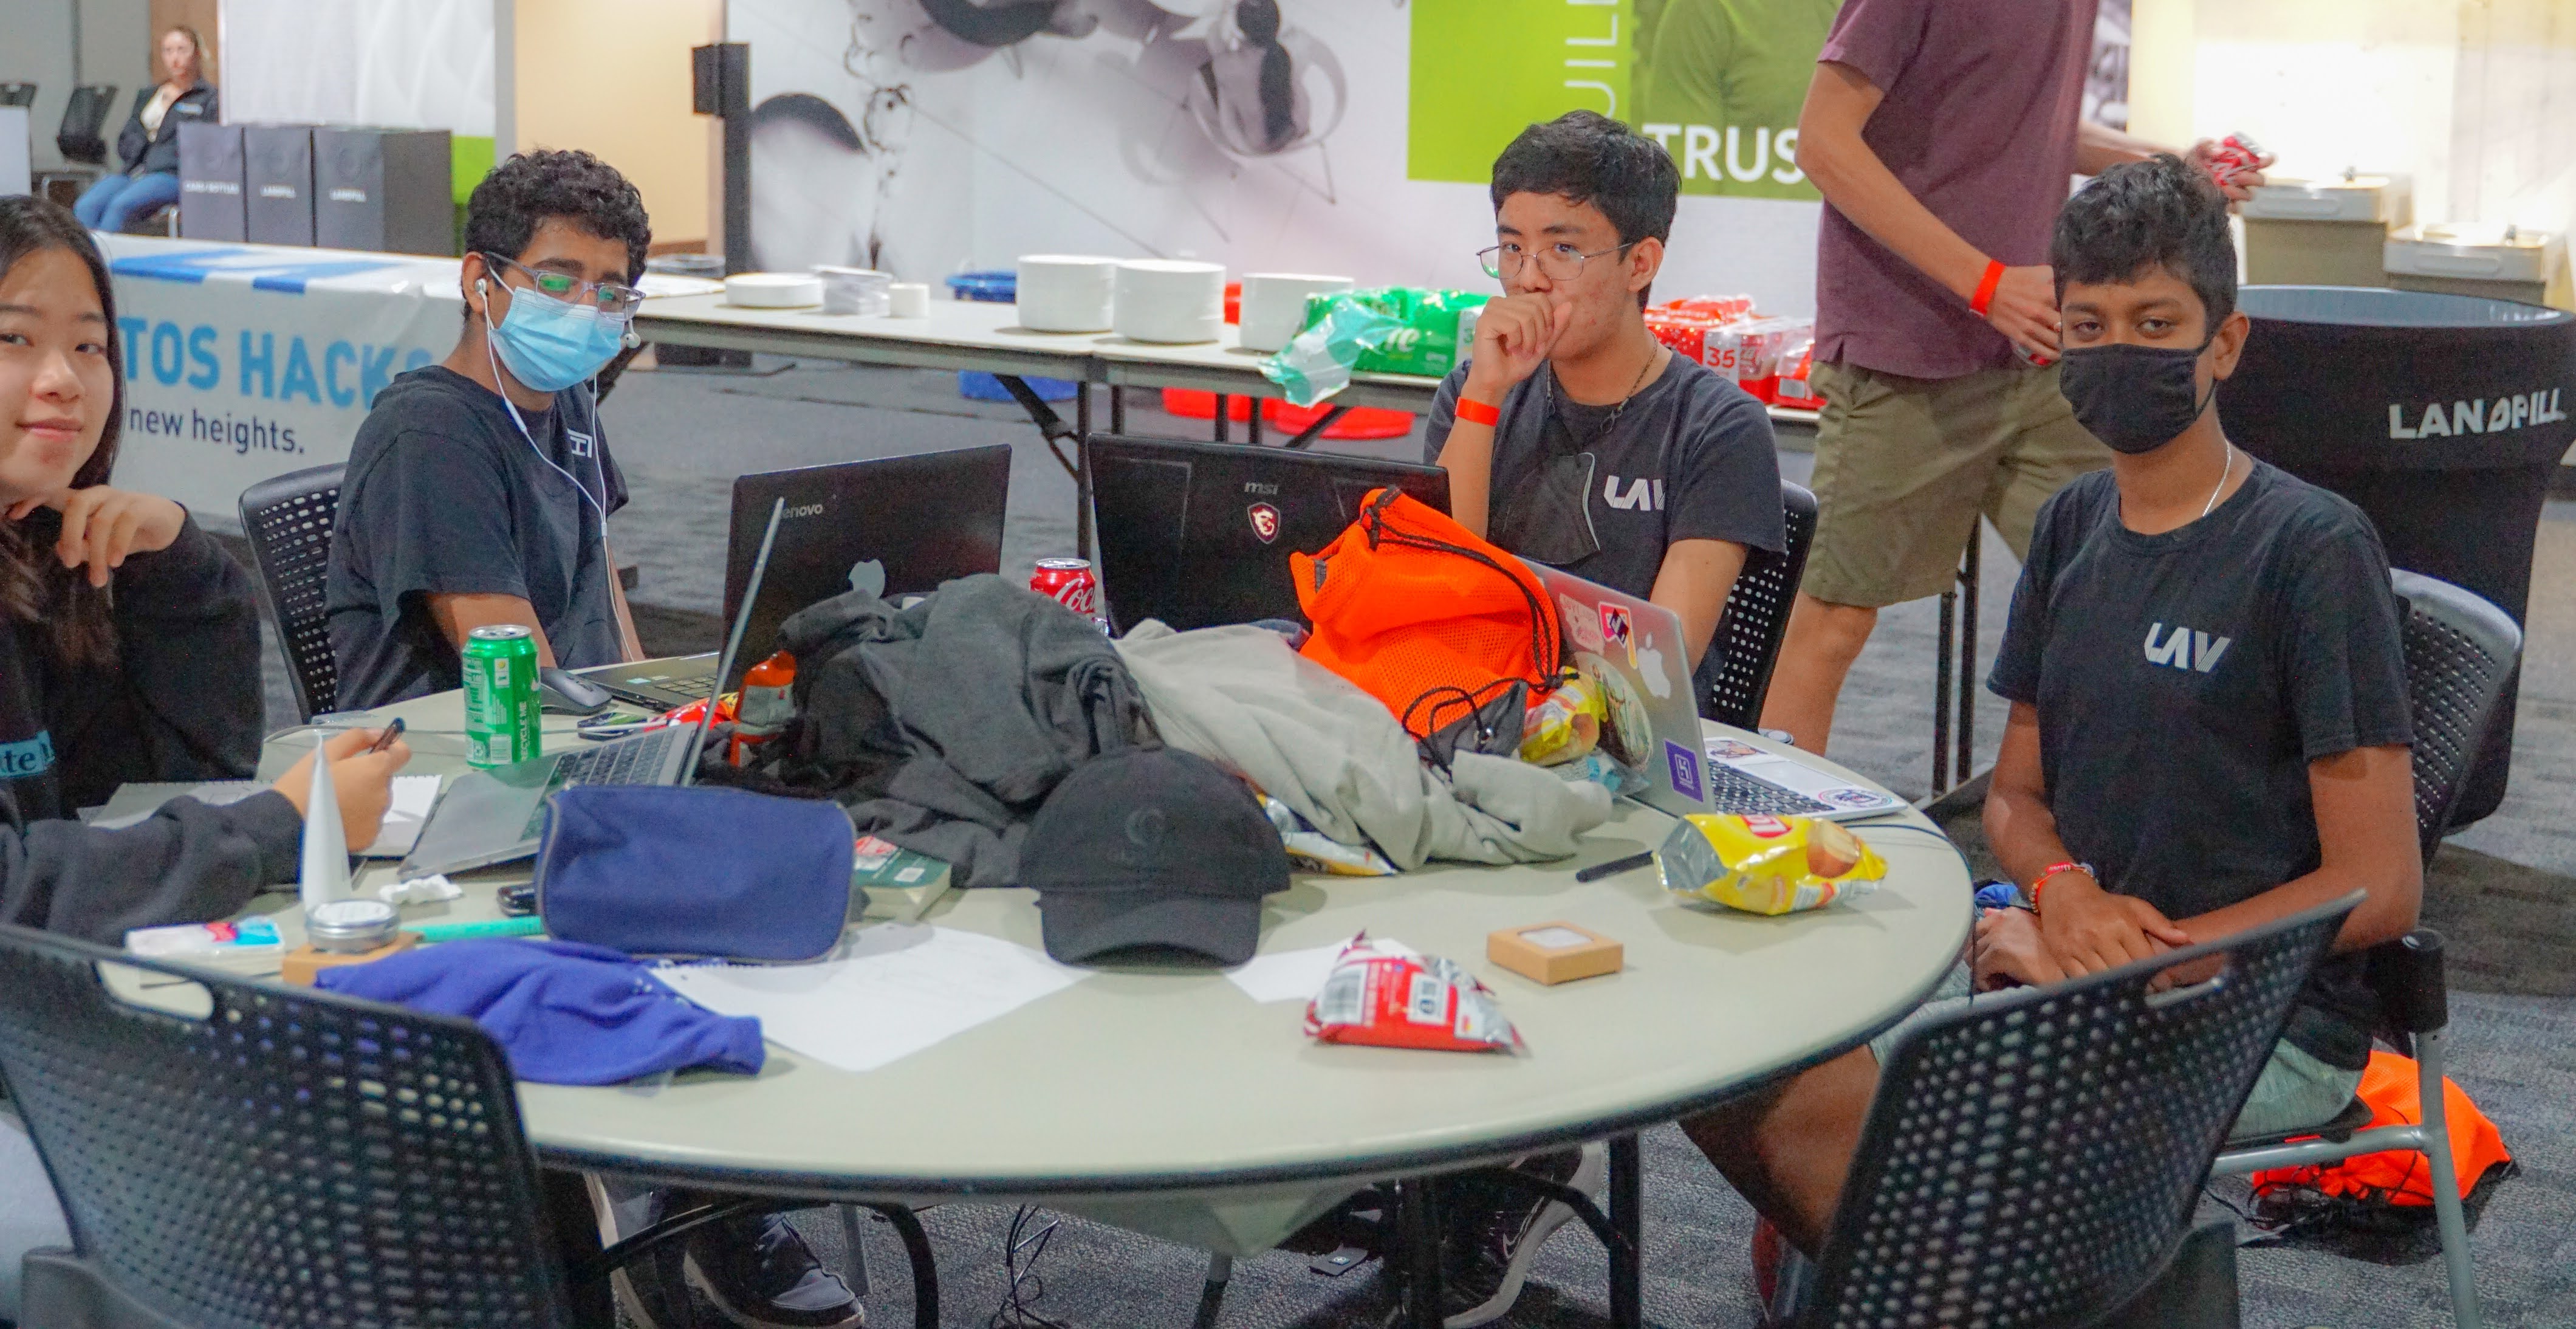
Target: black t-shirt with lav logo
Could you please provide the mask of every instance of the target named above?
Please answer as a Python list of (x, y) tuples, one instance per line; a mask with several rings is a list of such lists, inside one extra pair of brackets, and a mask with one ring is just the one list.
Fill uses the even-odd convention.
[[(2043, 774), (2057, 828), (2072, 857), (2095, 864), (2107, 889), (2144, 899), (2178, 920), (2237, 903), (2316, 869), (2322, 858), (2307, 770), (2309, 762), (2355, 749), (2413, 741), (2399, 621), (2385, 553), (2369, 521), (2346, 500), (2257, 461), (2244, 485), (2209, 515), (2170, 532), (2147, 536), (2122, 526), (2115, 478), (2107, 470), (2080, 477), (2043, 506), (1988, 688), (2037, 708)], [(2331, 1065), (2363, 1066), (2376, 1005), (2361, 981), (2361, 956), (2347, 953), (2321, 965), (2290, 1028), (2290, 1040)]]

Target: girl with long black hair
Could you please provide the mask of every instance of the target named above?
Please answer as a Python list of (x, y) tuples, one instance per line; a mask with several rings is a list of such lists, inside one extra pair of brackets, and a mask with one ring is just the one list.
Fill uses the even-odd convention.
[[(103, 257), (73, 214), (38, 198), (0, 197), (0, 923), (47, 928), (114, 945), (129, 928), (220, 919), (239, 911), (257, 892), (296, 876), (309, 767), (301, 762), (271, 791), (219, 808), (182, 797), (133, 827), (100, 831), (70, 819), (77, 807), (104, 802), (121, 782), (246, 777), (257, 764), (261, 725), (258, 621), (247, 574), (173, 501), (109, 486), (124, 404), (112, 291)], [(20, 1256), (32, 1247), (69, 1244), (49, 1183), (17, 1117), (0, 1104), (0, 1325), (17, 1315)], [(409, 755), (399, 740), (381, 755), (363, 753), (376, 736), (359, 730), (331, 741), (337, 799), (351, 843), (371, 843), (389, 802), (391, 777)]]

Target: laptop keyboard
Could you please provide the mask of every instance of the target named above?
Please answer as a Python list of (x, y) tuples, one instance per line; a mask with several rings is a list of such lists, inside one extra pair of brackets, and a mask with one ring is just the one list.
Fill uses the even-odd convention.
[(653, 783), (673, 741), (684, 741), (693, 728), (673, 726), (628, 741), (611, 743), (566, 754), (557, 762), (556, 777), (559, 787), (578, 785), (629, 785)]
[(1714, 811), (1721, 813), (1751, 815), (1819, 815), (1841, 810), (1829, 804), (1743, 772), (1713, 759), (1707, 764), (1711, 787), (1710, 803)]

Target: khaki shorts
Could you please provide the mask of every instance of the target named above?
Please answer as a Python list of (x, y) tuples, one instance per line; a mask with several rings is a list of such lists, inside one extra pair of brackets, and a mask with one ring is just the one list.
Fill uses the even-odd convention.
[(1959, 562), (1980, 513), (1992, 521), (2017, 558), (2025, 557), (2039, 505), (2078, 475), (2109, 465), (2111, 452), (2079, 425), (2058, 388), (2058, 370), (2010, 366), (1943, 380), (1915, 379), (1840, 363), (1815, 365), (1811, 374), (1823, 398), (1813, 478), (1820, 519), (1802, 584), (1803, 593), (1830, 603), (1875, 608), (1936, 595), (1952, 587)]

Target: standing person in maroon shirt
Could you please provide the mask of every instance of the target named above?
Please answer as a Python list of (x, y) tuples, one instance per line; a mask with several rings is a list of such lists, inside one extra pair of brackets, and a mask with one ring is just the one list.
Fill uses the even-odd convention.
[[(2046, 250), (2073, 174), (2089, 174), (2166, 150), (2079, 118), (2080, 94), (2093, 49), (2097, 0), (1846, 0), (1829, 34), (1800, 118), (1797, 161), (1822, 192), (1814, 379), (1824, 398), (1813, 479), (1820, 521), (1762, 720), (1810, 752), (1824, 752), (1838, 695), (1882, 608), (1944, 591), (1982, 513), (2022, 558), (2040, 504), (2076, 475), (2108, 465), (2109, 453), (2078, 424), (2057, 387), (2058, 316)], [(2226, 186), (2240, 200), (2259, 173)], [(2205, 165), (2214, 145), (2204, 141), (2188, 154)]]

